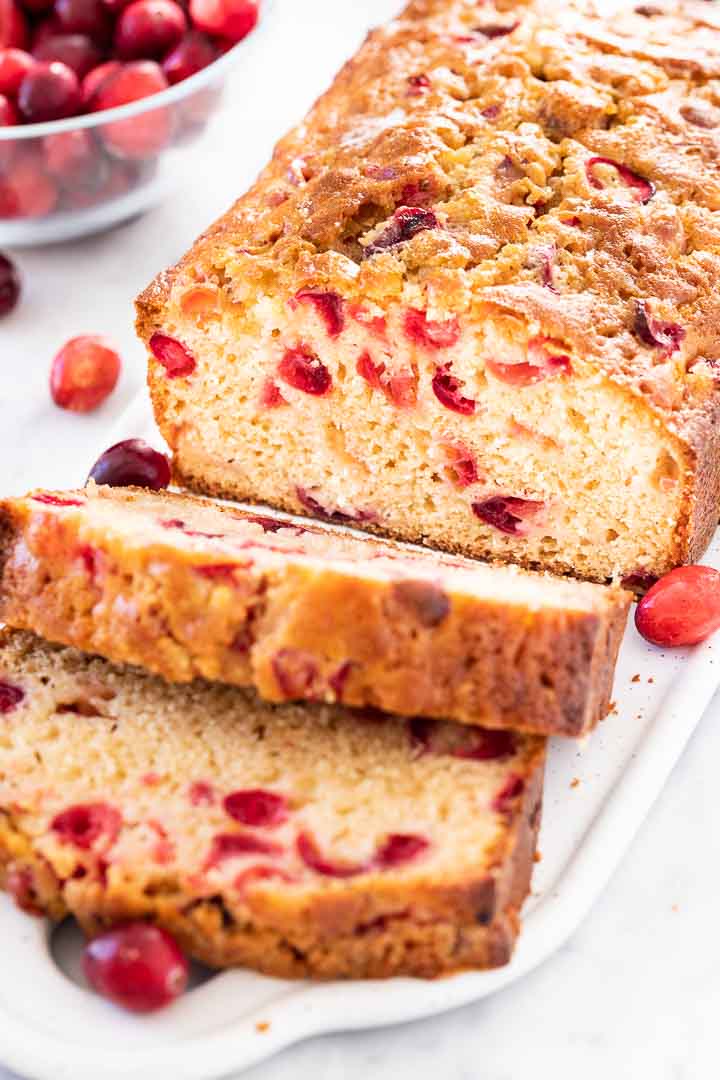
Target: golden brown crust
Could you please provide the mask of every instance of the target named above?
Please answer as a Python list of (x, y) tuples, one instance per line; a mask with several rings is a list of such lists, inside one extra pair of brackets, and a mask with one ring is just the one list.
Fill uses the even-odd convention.
[[(0, 583), (0, 618), (9, 624), (117, 661), (139, 664), (173, 682), (203, 677), (255, 688), (269, 701), (305, 696), (379, 708), (402, 715), (430, 715), (483, 726), (571, 736), (585, 735), (608, 711), (616, 659), (631, 596), (618, 588), (569, 584), (561, 605), (552, 580), (497, 568), (499, 595), (485, 595), (479, 580), (473, 592), (443, 573), (442, 561), (420, 561), (417, 581), (402, 560), (394, 577), (382, 579), (335, 567), (330, 556), (322, 565), (306, 565), (290, 554), (280, 564), (265, 568), (212, 543), (194, 549), (175, 540), (176, 533), (156, 529), (154, 542), (133, 543), (132, 526), (188, 516), (193, 507), (215, 514), (206, 527), (215, 532), (243, 515), (190, 497), (101, 489), (61, 494), (87, 501), (87, 509), (58, 510), (32, 498), (5, 501), (3, 513), (12, 526), (2, 553), (6, 567)], [(112, 530), (92, 521), (93, 506), (142, 506), (144, 515)], [(355, 541), (353, 555), (361, 560), (386, 549), (399, 560), (407, 549), (378, 547), (370, 540)], [(202, 569), (216, 562), (232, 569), (232, 576), (207, 577)], [(515, 581), (525, 582), (529, 591), (516, 597), (507, 591)], [(341, 530), (314, 529), (341, 538)], [(534, 591), (545, 587), (545, 603)]]
[[(173, 282), (214, 281), (239, 308), (253, 289), (291, 297), (304, 287), (333, 289), (346, 299), (391, 302), (410, 282), (443, 318), (456, 314), (471, 325), (490, 312), (514, 312), (536, 322), (624, 390), (674, 439), (688, 480), (666, 567), (698, 557), (709, 542), (720, 504), (720, 398), (716, 374), (720, 358), (720, 224), (720, 93), (718, 89), (720, 18), (714, 5), (698, 0), (637, 5), (629, 0), (608, 18), (589, 0), (485, 4), (417, 0), (392, 24), (373, 33), (300, 126), (281, 141), (268, 167), (250, 191), (199, 240), (177, 267), (157, 279), (138, 301), (138, 330), (145, 340), (165, 326)], [(389, 220), (398, 205), (430, 206), (441, 224), (393, 250), (366, 256), (375, 225)], [(152, 363), (149, 377), (159, 424), (173, 447), (179, 442), (172, 391), (158, 364)], [(648, 338), (647, 318), (680, 331), (677, 347), (660, 347)], [(180, 462), (190, 481), (208, 491), (215, 485)], [(631, 171), (629, 185), (620, 172), (596, 159), (607, 159)]]
[[(508, 962), (519, 927), (518, 913), (528, 891), (540, 816), (545, 740), (522, 739), (504, 771), (489, 761), (464, 764), (463, 792), (481, 792), (487, 769), (494, 769), (491, 785), (512, 783), (490, 845), (472, 847), (475, 822), (459, 836), (447, 835), (455, 850), (455, 864), (449, 871), (404, 869), (365, 873), (346, 880), (312, 874), (298, 881), (267, 880), (261, 889), (241, 894), (232, 870), (223, 879), (202, 880), (203, 849), (223, 811), (195, 809), (185, 820), (176, 796), (191, 780), (186, 761), (178, 761), (174, 772), (142, 778), (148, 764), (141, 753), (162, 738), (168, 715), (179, 709), (185, 731), (175, 739), (194, 764), (207, 739), (223, 749), (228, 763), (238, 759), (243, 741), (255, 737), (255, 727), (269, 720), (265, 741), (273, 748), (273, 728), (287, 720), (297, 733), (313, 722), (308, 711), (290, 706), (274, 711), (241, 691), (204, 686), (166, 688), (150, 677), (42, 643), (28, 634), (3, 633), (0, 639), (0, 672), (27, 691), (22, 714), (8, 717), (11, 736), (0, 751), (0, 880), (21, 907), (59, 920), (70, 912), (90, 934), (120, 921), (146, 919), (168, 928), (192, 956), (215, 967), (244, 965), (279, 977), (360, 978), (403, 974), (429, 977), (466, 968), (496, 966)], [(56, 808), (96, 802), (91, 764), (98, 754), (118, 779), (102, 786), (103, 801), (122, 819), (114, 836), (76, 845), (53, 834)], [(372, 757), (359, 742), (347, 761), (325, 734), (343, 723), (341, 710), (323, 710), (315, 736), (319, 789), (304, 800), (332, 800), (322, 759), (328, 753), (336, 772), (357, 767), (366, 784), (372, 781)], [(427, 803), (443, 818), (441, 772), (408, 752), (403, 768), (430, 779), (438, 791)], [(102, 695), (106, 716), (63, 715), (74, 692), (85, 700), (89, 686)], [(161, 831), (171, 851), (153, 857), (140, 841), (149, 824)], [(77, 742), (64, 733), (74, 764), (69, 767), (65, 751), (49, 746), (59, 721), (76, 726)], [(310, 777), (293, 772), (297, 765), (284, 768), (282, 783), (287, 792), (300, 780), (302, 792)], [(171, 850), (186, 829), (194, 830), (181, 858)], [(235, 734), (244, 709), (252, 709), (252, 722), (242, 735)], [(63, 775), (58, 777), (50, 763), (54, 753), (62, 755)], [(395, 753), (397, 725), (388, 727), (390, 756)], [(46, 756), (27, 757), (28, 739)], [(392, 797), (411, 780), (397, 775)], [(381, 741), (375, 751), (380, 769), (386, 764)], [(277, 749), (288, 744), (288, 733), (278, 736)], [(221, 741), (207, 729), (220, 723)], [(493, 813), (477, 804), (477, 815)], [(302, 802), (293, 812), (306, 815)], [(236, 709), (234, 725), (227, 709)]]

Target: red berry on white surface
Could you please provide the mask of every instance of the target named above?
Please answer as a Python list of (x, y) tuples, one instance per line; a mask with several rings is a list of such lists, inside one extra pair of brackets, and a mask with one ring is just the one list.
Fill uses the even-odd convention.
[(638, 605), (635, 616), (635, 624), (640, 634), (651, 644), (668, 647), (690, 646), (702, 642), (720, 627), (720, 572), (707, 566), (690, 565), (678, 568), (665, 575), (650, 588)]
[(169, 1005), (186, 990), (189, 975), (188, 963), (174, 938), (161, 928), (146, 923), (136, 923), (117, 927), (88, 942), (83, 957), (83, 968), (85, 976), (93, 989), (127, 1010), (138, 1013), (149, 1013)]
[(50, 382), (52, 398), (59, 407), (75, 412), (84, 413), (92, 411), (105, 401), (116, 386), (121, 369), (121, 357), (105, 338), (95, 335), (86, 335), (72, 338), (57, 353), (52, 364)]

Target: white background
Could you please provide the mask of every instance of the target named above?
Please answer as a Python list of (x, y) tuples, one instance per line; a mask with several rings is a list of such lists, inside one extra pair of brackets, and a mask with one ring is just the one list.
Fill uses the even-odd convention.
[[(720, 710), (716, 705), (705, 720), (613, 882), (573, 941), (534, 974), (481, 1004), (432, 1020), (378, 1032), (316, 1039), (244, 1074), (249, 1080), (411, 1080), (516, 1080), (532, 1076), (534, 1080), (701, 1080), (718, 1077), (718, 1031), (720, 1027), (720, 939), (717, 912), (720, 901), (720, 784)], [(158, 269), (173, 262), (197, 235), (247, 185), (268, 156), (276, 138), (302, 113), (361, 39), (366, 27), (398, 10), (397, 0), (277, 0), (273, 29), (261, 53), (252, 56), (234, 78), (225, 113), (188, 169), (183, 190), (157, 211), (101, 237), (42, 251), (15, 252), (25, 279), (24, 300), (15, 314), (0, 323), (0, 452), (4, 488), (80, 483), (92, 462), (87, 457), (142, 385), (144, 357), (132, 330), (132, 299)], [(123, 380), (113, 399), (92, 417), (78, 417), (55, 410), (47, 394), (47, 374), (53, 353), (68, 337), (85, 332), (106, 333), (119, 345), (125, 362)]]

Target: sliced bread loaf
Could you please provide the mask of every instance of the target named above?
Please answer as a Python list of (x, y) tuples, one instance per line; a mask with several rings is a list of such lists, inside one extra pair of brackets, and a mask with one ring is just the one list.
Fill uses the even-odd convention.
[(492, 967), (508, 962), (518, 927), (518, 912), (528, 890), (540, 812), (545, 739), (470, 729), (447, 723), (401, 724), (377, 713), (353, 713), (338, 706), (263, 705), (252, 692), (205, 683), (170, 687), (155, 677), (65, 648), (53, 647), (29, 634), (4, 632), (0, 639), (0, 879), (21, 906), (58, 919), (71, 912), (88, 932), (126, 920), (147, 919), (171, 931), (190, 954), (213, 966), (244, 965), (281, 977), (381, 977), (399, 974), (428, 976), (469, 967)]
[(0, 618), (10, 625), (123, 662), (136, 663), (173, 681), (186, 681), (198, 676), (256, 688), (267, 700), (318, 699), (486, 726), (582, 736), (608, 711), (615, 661), (631, 596), (620, 589), (575, 582), (368, 539), (338, 527), (288, 521), (185, 496), (92, 486), (84, 491), (42, 492), (5, 502), (0, 510), (4, 533), (0, 558)]

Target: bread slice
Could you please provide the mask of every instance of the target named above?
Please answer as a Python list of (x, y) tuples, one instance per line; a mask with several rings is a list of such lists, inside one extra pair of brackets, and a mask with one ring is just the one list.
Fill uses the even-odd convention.
[(123, 662), (137, 663), (175, 682), (204, 677), (256, 688), (269, 701), (308, 698), (379, 708), (402, 714), (424, 714), (485, 726), (570, 735), (585, 734), (608, 711), (615, 661), (631, 596), (623, 590), (553, 578), (368, 539), (338, 527), (294, 523), (186, 496), (93, 486), (84, 491), (42, 492), (5, 502), (0, 510), (5, 536), (0, 557), (0, 618), (10, 625)]
[(700, 556), (717, 524), (720, 501), (720, 222), (720, 11), (699, 0), (618, 1), (606, 16), (590, 1), (473, 4), (463, 0), (414, 0), (401, 17), (372, 35), (299, 127), (284, 139), (255, 186), (140, 298), (138, 327), (150, 353), (149, 380), (157, 420), (173, 451), (178, 478), (197, 491), (273, 504), (286, 510), (345, 515), (371, 530), (476, 556), (506, 559), (598, 580), (631, 578), (633, 583)]
[(0, 879), (21, 905), (58, 919), (71, 912), (89, 933), (124, 920), (148, 919), (170, 930), (191, 955), (217, 968), (238, 964), (283, 977), (382, 977), (400, 974), (426, 976), (473, 967), (494, 967), (508, 962), (518, 929), (518, 913), (528, 889), (540, 812), (545, 739), (463, 728), (449, 723), (406, 725), (377, 713), (353, 714), (338, 706), (269, 706), (249, 692), (205, 683), (170, 687), (153, 676), (45, 643), (28, 633), (5, 633), (0, 640)]

